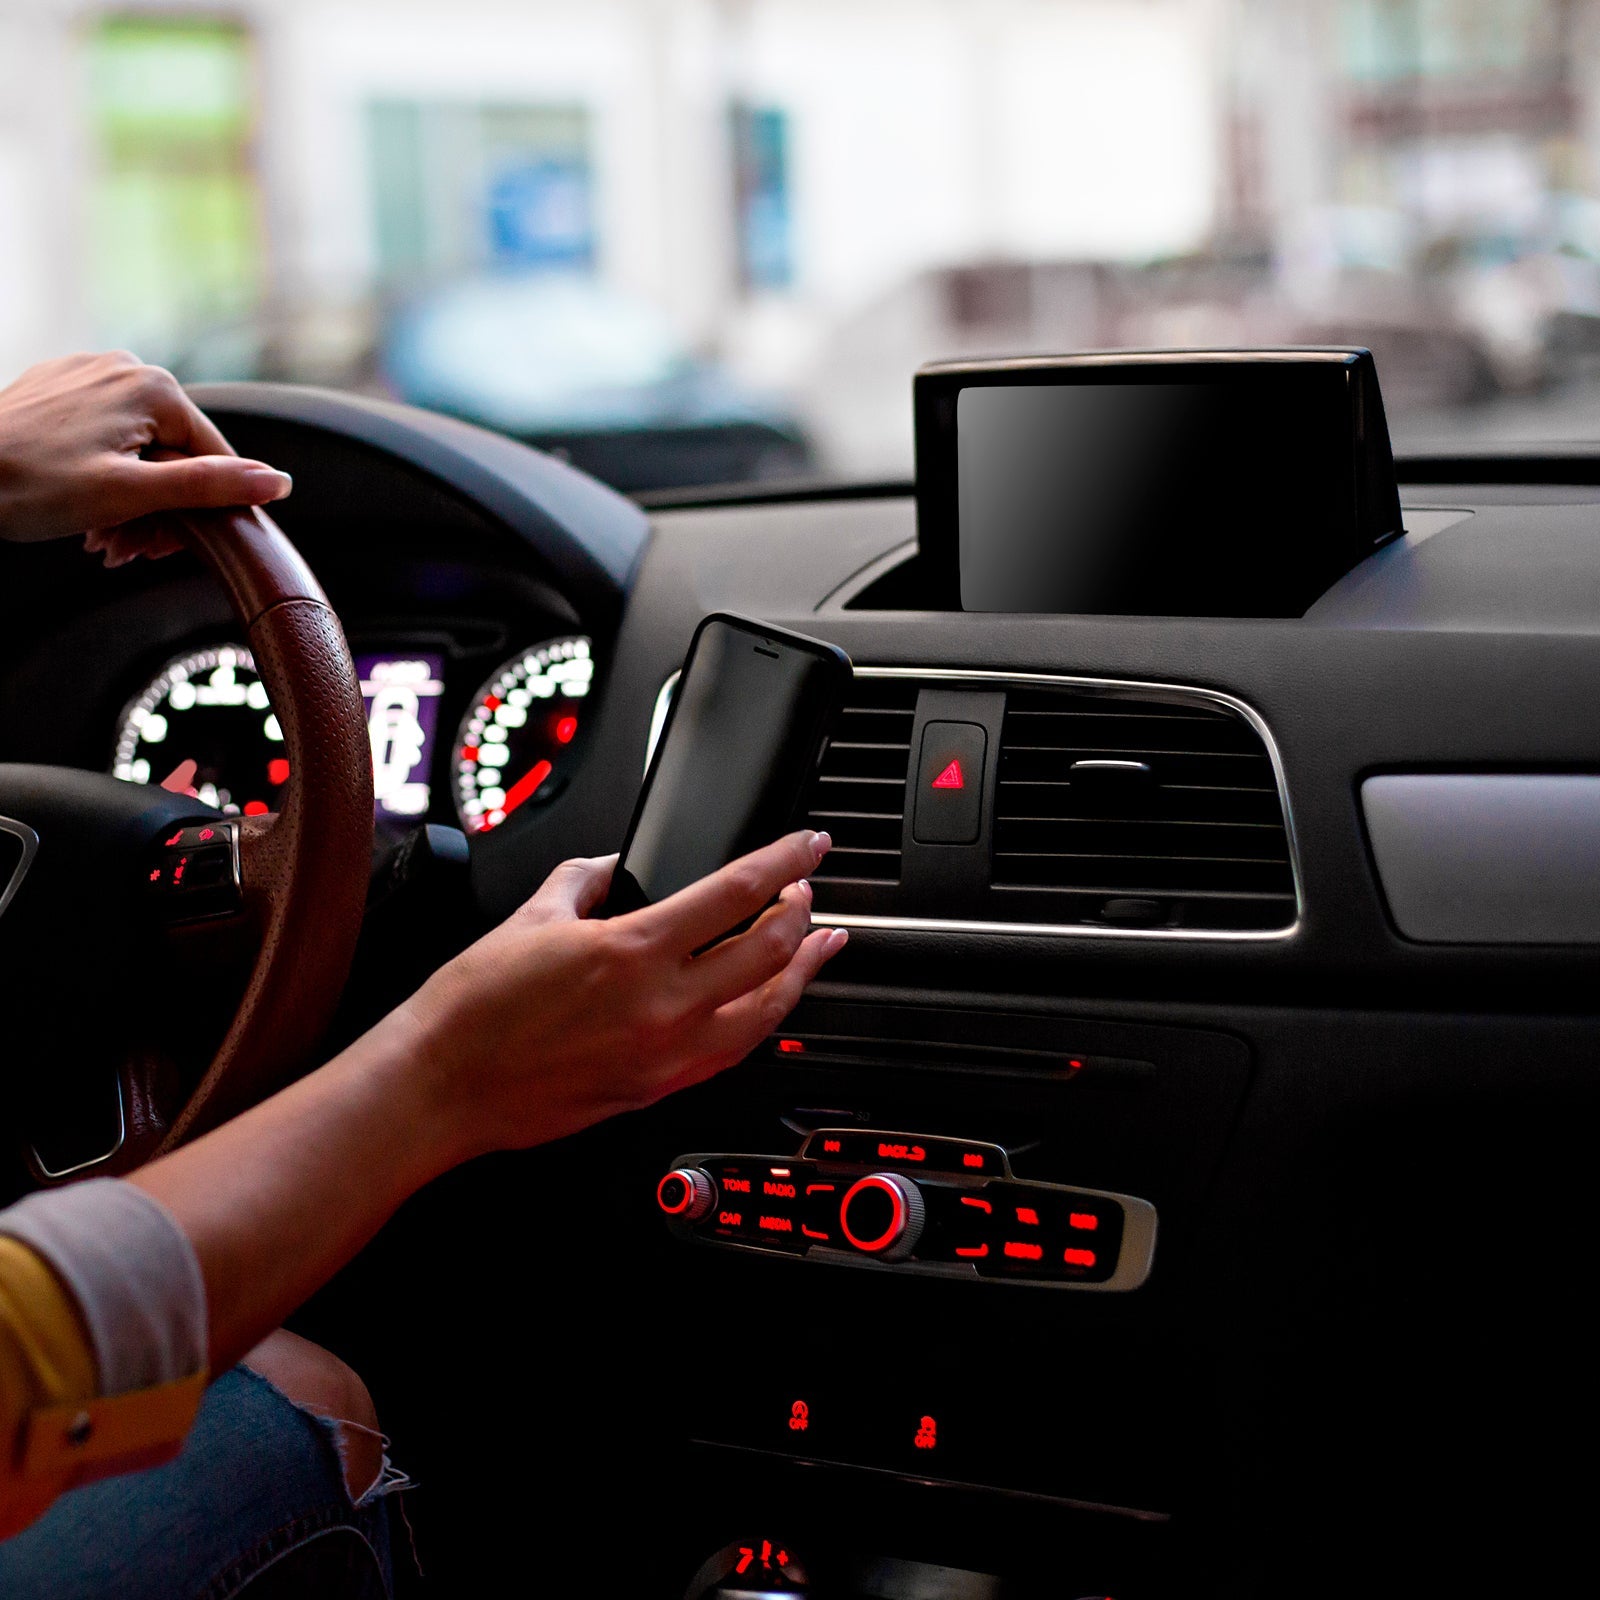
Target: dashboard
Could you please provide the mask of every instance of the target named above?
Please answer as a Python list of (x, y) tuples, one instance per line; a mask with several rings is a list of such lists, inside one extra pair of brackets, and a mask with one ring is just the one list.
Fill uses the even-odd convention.
[[(817, 920), (850, 926), (852, 943), (769, 1044), (727, 1077), (548, 1149), (476, 1164), (411, 1205), (303, 1321), (360, 1367), (426, 1492), (413, 1509), (438, 1592), (481, 1593), (496, 1569), (485, 1526), (520, 1526), (531, 1452), (552, 1523), (533, 1559), (551, 1587), (596, 1593), (926, 1596), (1382, 1593), (1551, 1578), (1582, 1550), (1582, 1489), (1563, 1462), (1593, 1421), (1588, 1296), (1600, 928), (1563, 884), (1598, 882), (1581, 799), (1555, 850), (1525, 853), (1556, 825), (1487, 825), (1454, 780), (1582, 780), (1600, 775), (1600, 464), (1582, 455), (1403, 462), (1404, 535), (1358, 565), (1297, 619), (976, 615), (939, 609), (919, 572), (910, 489), (686, 497), (640, 509), (528, 452), (433, 418), (318, 394), (241, 385), (197, 393), (238, 447), (294, 472), (281, 520), (329, 590), (360, 667), (373, 741), (381, 833), (396, 839), (423, 822), (462, 829), (477, 926), (508, 914), (561, 858), (615, 850), (693, 625), (722, 608), (830, 639), (852, 654), (858, 686), (810, 806), (840, 841), (817, 885)], [(243, 812), (275, 802), (272, 714), (219, 596), (181, 558), (107, 574), (61, 546), (0, 548), (0, 746), (11, 760), (53, 761), (155, 782), (189, 760), (195, 789)], [(982, 729), (979, 840), (936, 860), (917, 823), (951, 723)], [(1485, 921), (1473, 882), (1411, 922), (1405, 897), (1463, 837), (1509, 878)], [(528, 1377), (483, 1406), (438, 1377), (465, 1364)], [(1162, 793), (1137, 795), (1107, 765), (1154, 767)]]

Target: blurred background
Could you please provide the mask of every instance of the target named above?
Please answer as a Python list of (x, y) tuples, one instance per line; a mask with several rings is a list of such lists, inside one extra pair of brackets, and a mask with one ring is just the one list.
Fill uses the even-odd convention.
[(243, 0), (99, 6), (76, 0), (0, 0), (0, 382), (33, 360), (81, 347), (126, 346), (190, 379), (267, 378), (345, 387), (447, 410), (555, 449), (627, 490), (790, 477), (905, 479), (911, 471), (910, 374), (926, 358), (1128, 345), (1362, 342), (1374, 347), (1400, 446), (1600, 438), (1600, 0), (486, 0)]

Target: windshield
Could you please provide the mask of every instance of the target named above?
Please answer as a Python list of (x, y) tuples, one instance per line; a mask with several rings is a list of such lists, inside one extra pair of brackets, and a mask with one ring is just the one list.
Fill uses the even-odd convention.
[(253, 378), (329, 385), (446, 410), (557, 451), (629, 491), (784, 479), (907, 480), (911, 472), (910, 374), (928, 359), (1114, 347), (1361, 343), (1373, 348), (1400, 451), (1595, 438), (1600, 413), (1600, 3), (1580, 0), (618, 0), (580, 5), (509, 0), (285, 0), (97, 12), (76, 0), (37, 0), (0, 14), (0, 375), (74, 346), (126, 346), (192, 380)]

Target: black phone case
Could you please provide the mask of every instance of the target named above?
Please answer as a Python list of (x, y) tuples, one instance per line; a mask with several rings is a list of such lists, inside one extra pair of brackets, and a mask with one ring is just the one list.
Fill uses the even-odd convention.
[[(829, 670), (824, 677), (825, 692), (809, 727), (791, 730), (790, 738), (804, 744), (805, 756), (799, 768), (810, 777), (820, 761), (829, 732), (836, 719), (853, 670), (849, 656), (837, 645), (795, 632), (772, 627), (732, 613), (714, 611), (701, 619), (691, 638), (679, 687), (680, 693), (675, 694), (632, 813), (609, 895), (599, 914), (616, 916), (650, 903), (627, 868), (630, 850), (683, 702), (682, 688), (693, 668), (703, 634), (714, 625), (726, 626), (756, 641), (809, 653)], [(797, 789), (787, 815), (776, 822), (774, 838), (791, 829), (798, 815), (806, 786), (804, 781)]]

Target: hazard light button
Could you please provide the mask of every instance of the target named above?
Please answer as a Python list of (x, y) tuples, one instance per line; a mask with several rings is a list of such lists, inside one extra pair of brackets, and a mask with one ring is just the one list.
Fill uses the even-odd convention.
[(972, 844), (979, 837), (985, 774), (986, 731), (980, 724), (932, 720), (924, 725), (913, 814), (913, 837), (917, 843)]

